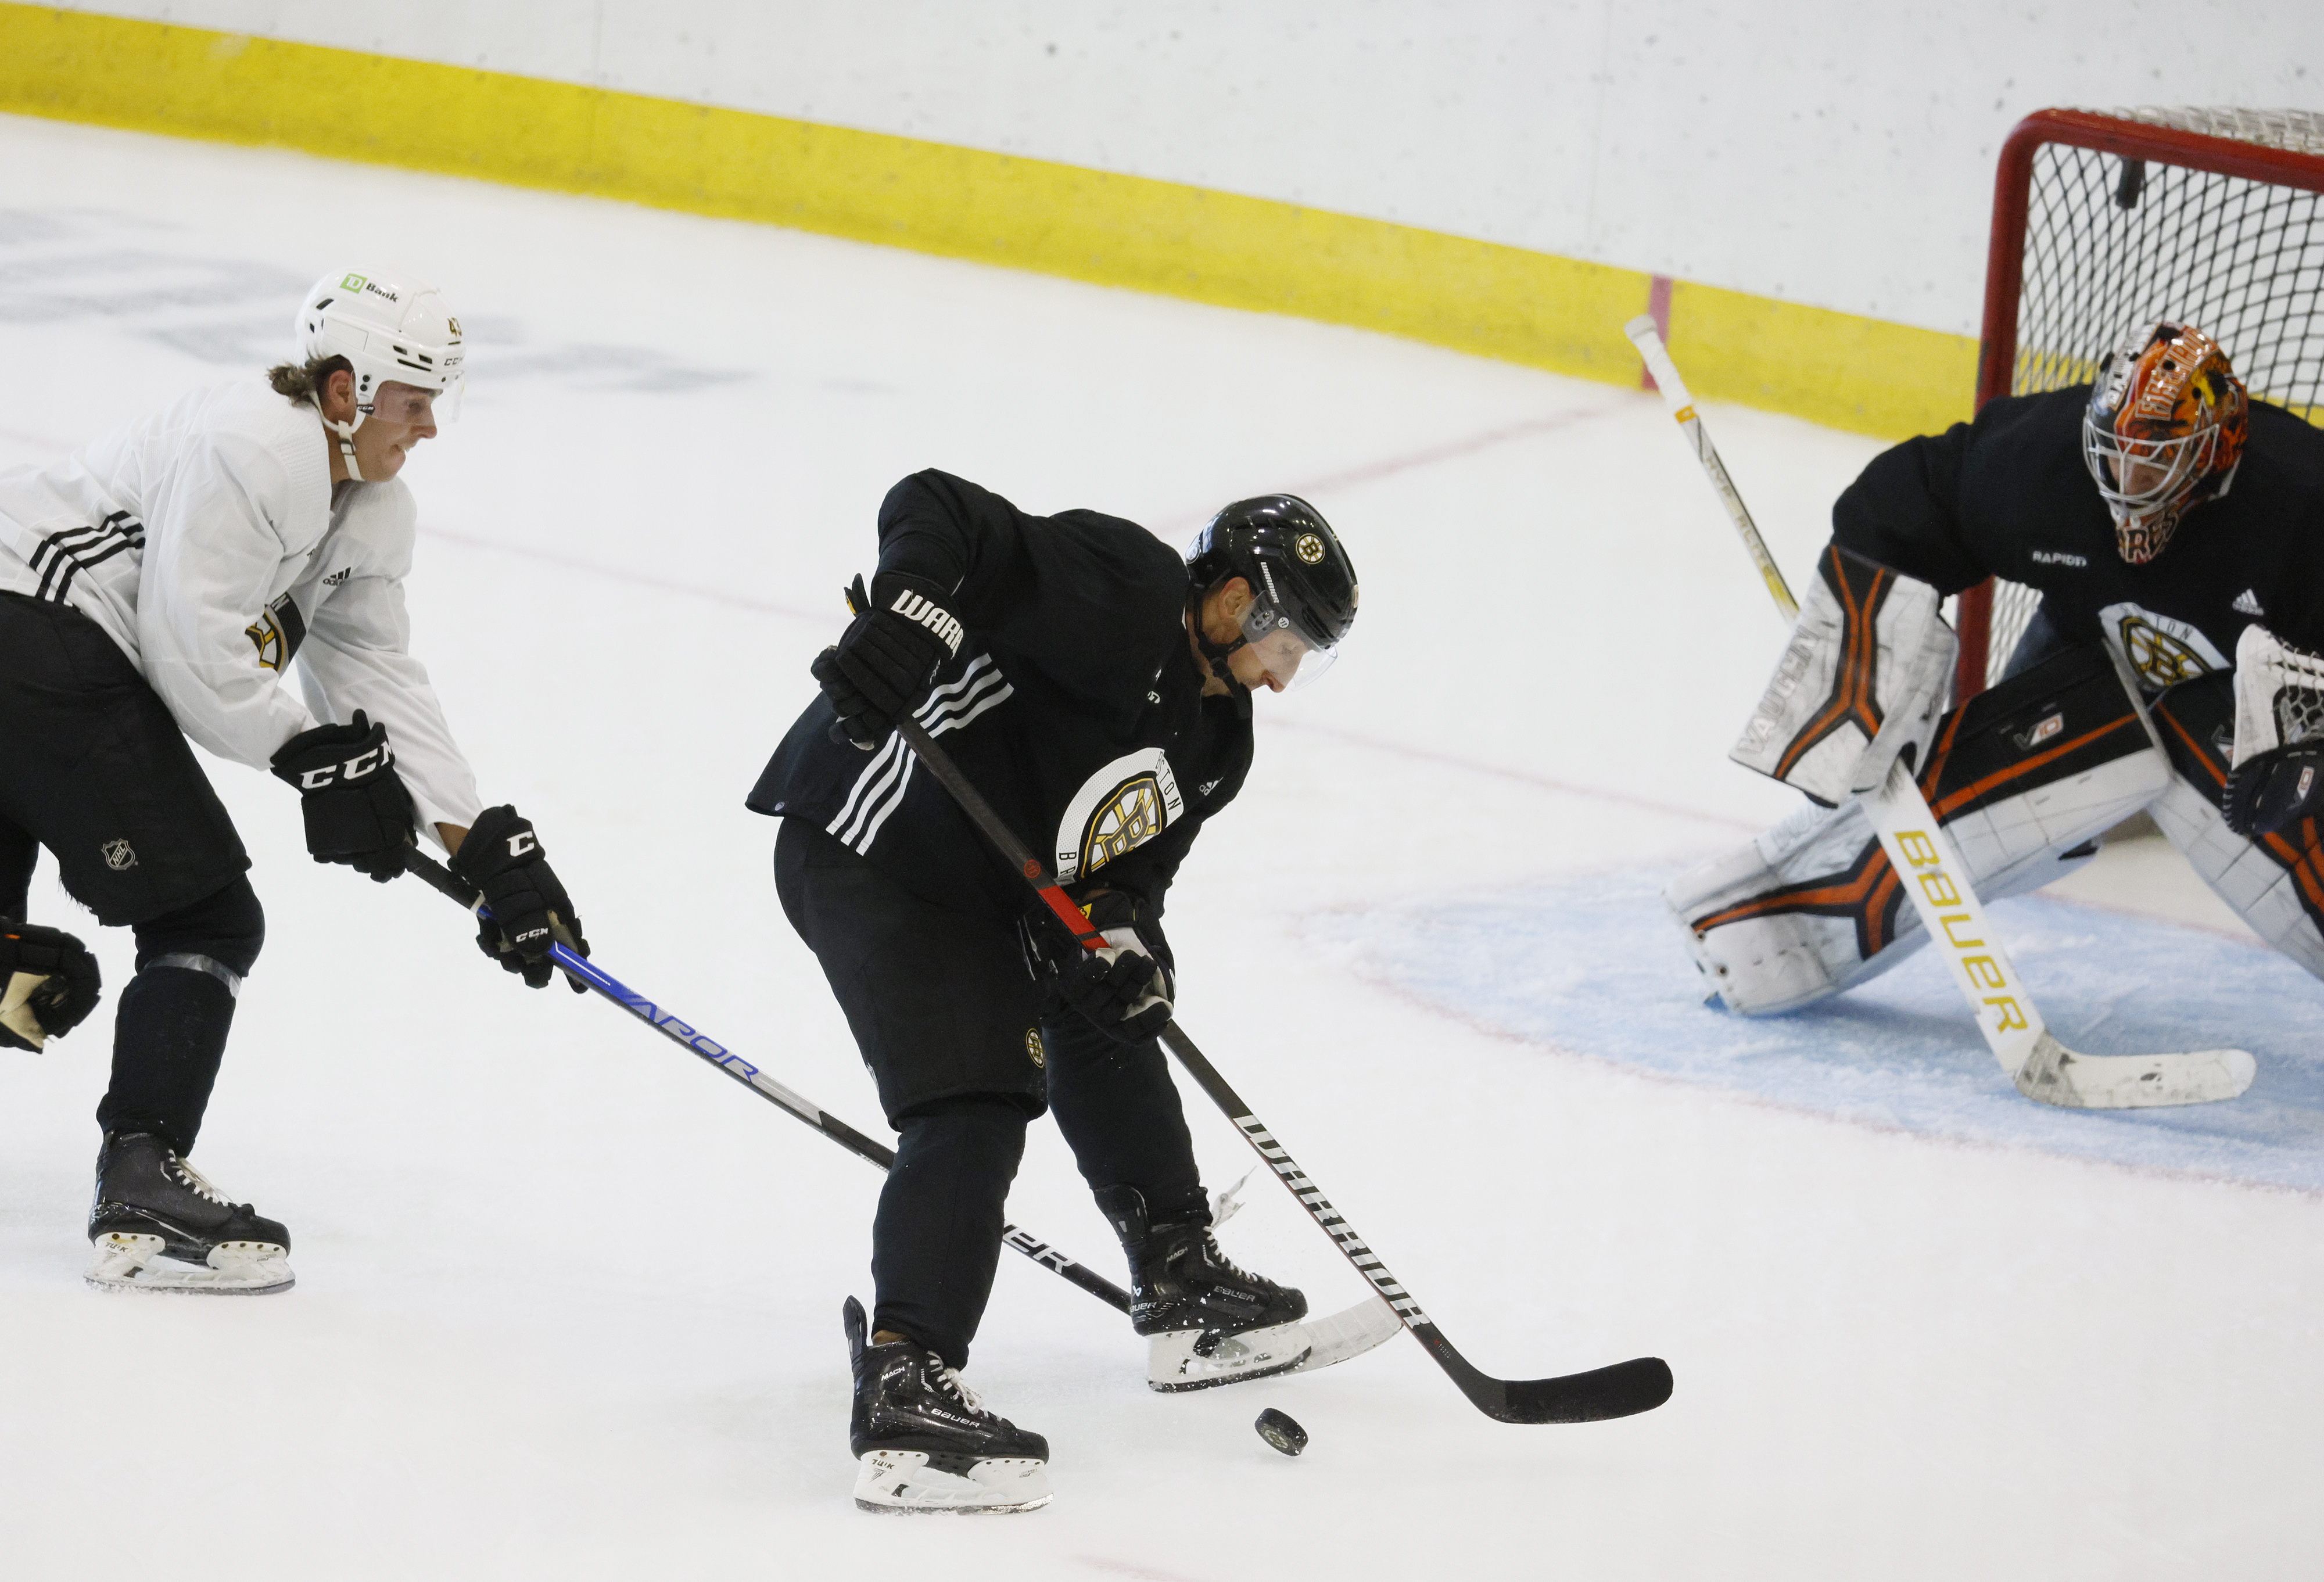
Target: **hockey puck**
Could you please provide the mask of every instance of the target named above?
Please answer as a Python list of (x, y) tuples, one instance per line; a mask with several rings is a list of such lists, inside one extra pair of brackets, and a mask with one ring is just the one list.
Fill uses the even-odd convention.
[(1309, 1439), (1306, 1430), (1287, 1414), (1278, 1409), (1269, 1408), (1263, 1411), (1254, 1421), (1255, 1431), (1271, 1447), (1287, 1457), (1297, 1457), (1306, 1447)]

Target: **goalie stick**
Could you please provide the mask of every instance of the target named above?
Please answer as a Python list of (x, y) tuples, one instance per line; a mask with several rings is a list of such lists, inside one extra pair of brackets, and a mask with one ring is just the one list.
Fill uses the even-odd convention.
[[(1517, 1423), (1581, 1422), (1624, 1417), (1654, 1409), (1671, 1397), (1674, 1375), (1662, 1358), (1644, 1357), (1572, 1375), (1534, 1380), (1504, 1380), (1483, 1374), (1457, 1351), (1419, 1305), (1174, 1021), (1160, 1034), (1160, 1039), (1351, 1264), (1379, 1293), (1471, 1403), (1498, 1421)], [(906, 715), (896, 726), (904, 741), (1078, 942), (1093, 951), (1106, 943), (1039, 859), (1030, 851), (918, 722)]]
[[(559, 943), (551, 946), (551, 958), (559, 969), (735, 1081), (883, 1171), (892, 1168), (895, 1153), (792, 1090)], [(1378, 1347), (1403, 1327), (1380, 1301), (1367, 1301), (1339, 1313), (1302, 1322), (1310, 1344), (1308, 1357), (1289, 1373), (1305, 1372), (1335, 1365)], [(1003, 1225), (1002, 1244), (1126, 1314), (1131, 1307), (1129, 1293), (1019, 1226)], [(404, 852), (407, 869), (465, 908), (486, 916), (477, 892), (426, 853), (412, 846)]]
[[(2255, 1057), (2239, 1048), (2113, 1057), (2073, 1051), (2053, 1035), (1992, 928), (1954, 847), (1929, 806), (1909, 765), (1898, 759), (1879, 785), (1854, 787), (1906, 895), (1970, 1008), (1989, 1049), (2020, 1094), (2042, 1103), (2077, 1108), (2128, 1108), (2187, 1105), (2234, 1099), (2247, 1090), (2256, 1072)], [(1626, 326), (1731, 519), (1759, 564), (1784, 618), (1795, 620), (1798, 609), (1691, 403), (1653, 318), (1645, 316)], [(2135, 686), (2128, 688), (2143, 721), (2147, 713)]]

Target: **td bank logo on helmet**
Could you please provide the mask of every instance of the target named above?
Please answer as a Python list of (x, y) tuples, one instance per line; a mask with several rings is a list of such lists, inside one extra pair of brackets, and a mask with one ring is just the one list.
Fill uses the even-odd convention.
[(344, 275), (340, 283), (342, 289), (349, 291), (376, 295), (392, 303), (400, 303), (400, 293), (356, 272)]

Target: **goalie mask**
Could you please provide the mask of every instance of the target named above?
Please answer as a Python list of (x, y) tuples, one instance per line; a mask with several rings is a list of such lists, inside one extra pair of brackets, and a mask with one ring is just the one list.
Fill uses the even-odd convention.
[(1307, 685), (1330, 667), (1357, 613), (1359, 588), (1351, 561), (1332, 528), (1312, 505), (1294, 495), (1271, 494), (1233, 502), (1217, 512), (1187, 547), (1190, 602), (1197, 611), (1204, 593), (1227, 578), (1241, 576), (1250, 587), (1254, 600), (1241, 618), (1239, 639), (1224, 645), (1212, 642), (1194, 621), (1196, 644), (1215, 667), (1246, 645), (1255, 648), (1284, 691)]
[(2116, 527), (2118, 551), (2127, 564), (2145, 564), (2162, 554), (2186, 513), (2203, 500), (2227, 492), (2242, 454), (2248, 426), (2248, 400), (2224, 352), (2210, 336), (2191, 327), (2162, 320), (2143, 328), (2102, 361), (2083, 421), (2083, 457)]
[(437, 287), (415, 279), (335, 271), (310, 288), (294, 319), (294, 355), (303, 363), (336, 356), (346, 359), (353, 372), (355, 416), (350, 423), (326, 423), (335, 433), (350, 477), (359, 480), (353, 446), (354, 432), (372, 415), (400, 424), (456, 419), (464, 378), (465, 353), (461, 327)]

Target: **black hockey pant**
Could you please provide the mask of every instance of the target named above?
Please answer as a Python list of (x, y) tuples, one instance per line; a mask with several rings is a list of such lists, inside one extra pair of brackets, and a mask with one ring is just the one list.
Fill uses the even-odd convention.
[(980, 903), (942, 907), (906, 890), (819, 828), (786, 818), (775, 851), (777, 888), (792, 924), (817, 955), (900, 1138), (873, 1226), (874, 1329), (905, 1335), (964, 1367), (998, 1267), (1006, 1196), (1021, 1156), (1027, 1124), (1050, 1106), (1090, 1187), (1137, 1186), (1157, 1222), (1207, 1219), (1208, 1210), (1180, 1100), (1157, 1041), (1120, 1045), (1046, 996), (1024, 966), (1010, 913)]
[(249, 862), (233, 826), (168, 709), (101, 629), (69, 606), (0, 593), (0, 917), (28, 918), (30, 881), (41, 846), (55, 855), (66, 891), (107, 924), (134, 929), (137, 970), (116, 1000), (112, 1082), (97, 1115), (107, 1131), (152, 1131), (182, 1154), (191, 1152), (221, 1061), (241, 980), (253, 967), (263, 942), (263, 913), (245, 875)]

